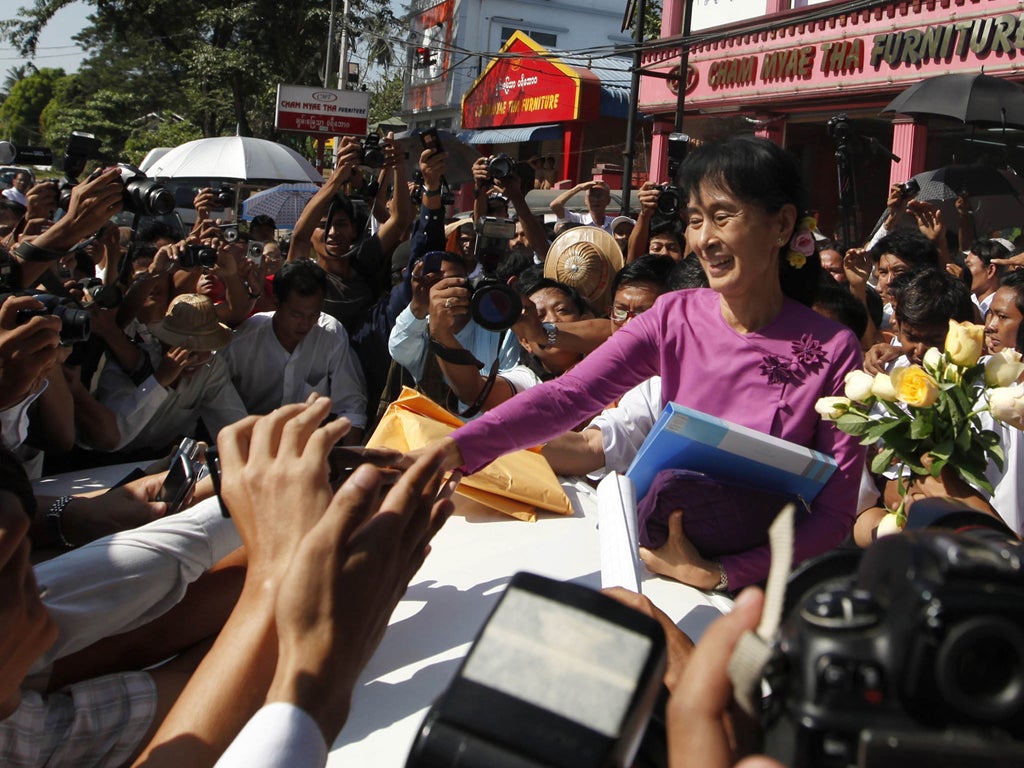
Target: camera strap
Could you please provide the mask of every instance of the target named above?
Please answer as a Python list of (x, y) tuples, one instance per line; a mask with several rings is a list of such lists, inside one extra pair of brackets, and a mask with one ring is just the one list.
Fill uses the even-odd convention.
[(796, 506), (790, 502), (782, 510), (769, 528), (769, 539), (771, 551), (771, 563), (765, 591), (765, 599), (760, 622), (755, 632), (747, 631), (740, 637), (728, 665), (728, 675), (733, 685), (734, 698), (743, 710), (750, 716), (756, 719), (760, 716), (761, 684), (763, 672), (772, 654), (771, 646), (778, 631), (784, 605), (786, 585), (793, 558), (794, 522)]
[[(503, 330), (500, 335), (495, 357), (484, 385), (474, 402), (462, 412), (458, 408), (459, 401), (453, 392), (449, 391), (446, 402), (447, 409), (457, 415), (462, 419), (467, 420), (478, 414), (494, 386), (498, 373), (502, 348), (507, 334), (507, 330)], [(483, 366), (478, 364), (479, 368)]]

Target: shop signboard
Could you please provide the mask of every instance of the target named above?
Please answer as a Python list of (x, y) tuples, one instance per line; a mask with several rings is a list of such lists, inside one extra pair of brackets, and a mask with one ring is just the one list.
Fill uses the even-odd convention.
[(275, 126), (278, 130), (329, 136), (352, 134), (362, 135), (367, 132), (369, 97), (367, 92), (280, 84), (277, 90)]
[(464, 128), (472, 129), (568, 122), (578, 120), (584, 115), (597, 115), (600, 99), (600, 79), (590, 71), (564, 64), (523, 33), (516, 31), (467, 92), (463, 100), (462, 123)]
[[(928, 76), (973, 68), (995, 76), (1016, 72), (1015, 60), (1024, 50), (1024, 13), (998, 13), (1001, 4), (1008, 10), (1018, 8), (1012, 0), (1000, 0), (986, 5), (987, 15), (965, 14), (958, 18), (955, 11), (942, 2), (923, 5), (896, 2), (865, 11), (849, 12), (801, 23), (797, 18), (790, 26), (716, 40), (691, 50), (688, 64), (697, 70), (687, 94), (687, 105), (696, 108), (706, 105), (718, 111), (774, 99), (815, 98), (893, 90)], [(677, 83), (654, 77), (641, 79), (641, 107), (654, 112), (676, 103)], [(678, 57), (669, 57), (656, 48), (648, 55), (651, 70), (670, 72), (678, 78)]]

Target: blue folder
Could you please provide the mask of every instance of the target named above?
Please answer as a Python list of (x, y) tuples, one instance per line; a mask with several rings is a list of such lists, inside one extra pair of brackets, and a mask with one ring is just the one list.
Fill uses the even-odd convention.
[(657, 473), (664, 469), (685, 469), (702, 472), (713, 478), (798, 496), (808, 503), (818, 494), (838, 465), (832, 457), (797, 444), (673, 403), (668, 403), (625, 474), (635, 483), (638, 500), (645, 496)]

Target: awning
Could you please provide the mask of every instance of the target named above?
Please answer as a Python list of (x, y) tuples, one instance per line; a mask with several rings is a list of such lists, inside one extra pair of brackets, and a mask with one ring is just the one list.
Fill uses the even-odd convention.
[(456, 135), (459, 139), (469, 144), (476, 144), (487, 145), (533, 141), (553, 140), (562, 138), (563, 128), (557, 124), (534, 126), (498, 128), (478, 130), (462, 130)]

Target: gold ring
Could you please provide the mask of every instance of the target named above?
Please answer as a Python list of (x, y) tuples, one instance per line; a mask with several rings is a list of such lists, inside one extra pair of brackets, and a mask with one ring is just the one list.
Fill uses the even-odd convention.
[(450, 309), (452, 305), (452, 300), (449, 296), (449, 298), (446, 298), (445, 303), (444, 305), (446, 309)]

